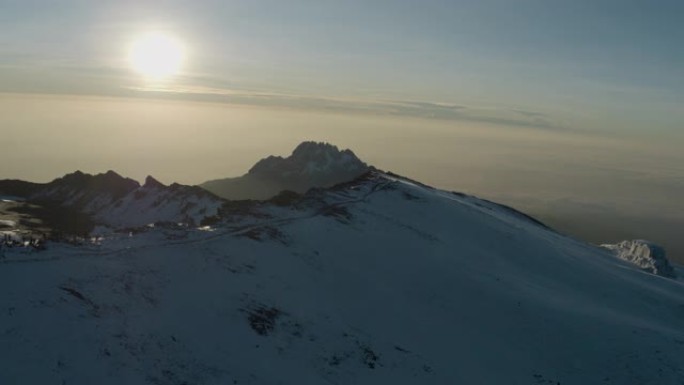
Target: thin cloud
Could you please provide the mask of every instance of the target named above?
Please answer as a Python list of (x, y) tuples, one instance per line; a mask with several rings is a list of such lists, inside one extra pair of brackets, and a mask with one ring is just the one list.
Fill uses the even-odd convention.
[(509, 126), (513, 126), (553, 130), (566, 129), (550, 116), (541, 112), (521, 109), (501, 108), (486, 108), (434, 101), (416, 100), (371, 100), (365, 99), (325, 97), (246, 87), (239, 83), (200, 74), (186, 74), (175, 79), (174, 85), (153, 87), (145, 86), (129, 86), (134, 83), (130, 70), (111, 66), (79, 66), (72, 63), (64, 63), (48, 69), (41, 69), (43, 83), (34, 87), (32, 82), (25, 81), (34, 71), (24, 71), (16, 68), (17, 73), (10, 72), (0, 77), (3, 81), (0, 90), (5, 92), (56, 93), (87, 94), (105, 96), (136, 97), (199, 101), (278, 108), (320, 111), (347, 114), (362, 114), (427, 119), (446, 121), (467, 121)]
[(386, 116), (397, 116), (440, 120), (469, 121), (503, 125), (558, 130), (564, 127), (554, 122), (548, 115), (539, 112), (520, 110), (470, 107), (456, 104), (426, 101), (398, 100), (369, 100), (345, 98), (333, 98), (262, 91), (194, 86), (177, 86), (175, 87), (128, 87), (127, 89), (146, 96), (246, 105), (343, 113), (356, 113)]

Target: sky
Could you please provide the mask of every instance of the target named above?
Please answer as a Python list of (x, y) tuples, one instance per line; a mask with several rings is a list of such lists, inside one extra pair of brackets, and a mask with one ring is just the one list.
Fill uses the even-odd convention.
[[(684, 113), (679, 107), (684, 99), (684, 29), (681, 25), (684, 4), (679, 1), (553, 1), (536, 0), (401, 1), (188, 1), (12, 1), (0, 1), (0, 90), (7, 92), (169, 97), (296, 108), (331, 109), (353, 112), (359, 111), (534, 126), (550, 129), (600, 130), (661, 135), (679, 134)], [(129, 69), (126, 53), (135, 38), (150, 30), (166, 31), (180, 38), (188, 48), (187, 63), (173, 82), (152, 88)], [(159, 95), (150, 89), (175, 90), (174, 95)]]
[[(324, 140), (353, 150), (369, 163), (443, 188), (469, 192), (514, 205), (580, 233), (588, 233), (586, 218), (603, 219), (608, 229), (616, 223), (633, 223), (629, 235), (643, 223), (654, 223), (684, 225), (684, 208), (679, 198), (684, 192), (684, 127), (684, 25), (684, 2), (667, 0), (642, 1), (624, 0), (486, 0), (262, 1), (0, 0), (0, 132), (2, 139), (0, 178), (18, 178), (44, 182), (77, 169), (95, 173), (111, 169), (140, 180), (150, 173), (164, 182), (195, 183), (244, 173), (256, 160), (269, 154), (286, 155), (302, 140)], [(185, 49), (181, 71), (165, 79), (150, 79), (135, 71), (129, 60), (131, 47), (150, 31), (173, 36)]]

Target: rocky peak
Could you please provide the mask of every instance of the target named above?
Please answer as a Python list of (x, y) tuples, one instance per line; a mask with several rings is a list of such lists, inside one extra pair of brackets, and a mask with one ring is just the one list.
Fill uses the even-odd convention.
[(104, 173), (93, 175), (77, 171), (66, 175), (53, 181), (46, 185), (47, 189), (42, 193), (43, 197), (58, 200), (64, 200), (67, 196), (77, 194), (106, 194), (114, 198), (119, 198), (136, 189), (140, 186), (138, 182), (130, 178), (126, 178), (111, 170)]
[(154, 178), (152, 176), (148, 175), (145, 180), (143, 187), (149, 189), (160, 189), (166, 187), (166, 186)]
[(297, 146), (289, 157), (285, 158), (278, 156), (270, 156), (259, 161), (250, 169), (249, 174), (273, 177), (320, 177), (340, 173), (361, 173), (367, 170), (368, 166), (363, 162), (350, 150), (346, 149), (341, 151), (335, 146), (328, 143), (308, 141)]
[(654, 274), (669, 278), (676, 278), (676, 274), (672, 266), (666, 256), (666, 252), (664, 248), (652, 242), (645, 240), (627, 240), (614, 244), (607, 244), (601, 246), (612, 251), (619, 258), (632, 263), (644, 270)]
[(82, 185), (86, 183), (92, 176), (92, 175), (84, 173), (79, 170), (72, 173), (69, 173), (60, 178), (54, 180), (50, 184), (69, 184)]

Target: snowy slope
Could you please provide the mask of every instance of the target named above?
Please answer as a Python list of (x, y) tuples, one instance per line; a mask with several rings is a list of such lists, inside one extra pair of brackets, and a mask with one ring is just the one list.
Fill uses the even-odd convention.
[(512, 210), (477, 198), (436, 190), (398, 177), (376, 173), (330, 190), (315, 190), (288, 205), (257, 204), (242, 208), (217, 228), (200, 230), (155, 229), (138, 235), (109, 238), (101, 246), (79, 247), (52, 245), (46, 252), (26, 255), (9, 253), (0, 264), (0, 279), (5, 285), (0, 298), (0, 383), (140, 384), (681, 384), (684, 377), (684, 283), (646, 273), (602, 249), (567, 238)]
[(17, 181), (0, 181), (0, 193), (7, 191), (21, 191), (23, 199), (30, 203), (35, 203), (46, 207), (47, 212), (61, 212), (56, 207), (69, 209), (73, 213), (85, 214), (95, 225), (102, 225), (116, 229), (141, 226), (157, 222), (180, 222), (198, 225), (206, 218), (216, 216), (225, 201), (218, 197), (199, 187), (174, 184), (166, 186), (149, 176), (143, 186), (136, 181), (119, 175), (113, 171), (95, 175), (86, 174), (78, 171), (44, 184), (39, 184)]
[(152, 178), (148, 176), (146, 183), (117, 200), (90, 212), (97, 221), (115, 228), (139, 226), (157, 222), (179, 222), (199, 225), (203, 219), (217, 215), (224, 201), (210, 193), (198, 187), (187, 186), (176, 184), (169, 186), (165, 186)]

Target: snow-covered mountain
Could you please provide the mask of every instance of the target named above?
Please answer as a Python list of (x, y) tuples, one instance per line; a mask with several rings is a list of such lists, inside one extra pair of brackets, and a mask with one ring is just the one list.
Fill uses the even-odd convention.
[(372, 171), (353, 181), (327, 189), (313, 189), (303, 196), (282, 194), (271, 202), (230, 202), (214, 228), (188, 229), (158, 227), (135, 235), (111, 235), (100, 244), (87, 247), (53, 244), (44, 252), (29, 254), (9, 249), (0, 263), (0, 304), (0, 383), (200, 384), (681, 384), (684, 374), (684, 282), (651, 274), (601, 248), (571, 239), (510, 208), (462, 194), (441, 191), (395, 175)]
[(240, 177), (214, 180), (199, 185), (217, 195), (229, 199), (268, 199), (285, 190), (303, 193), (314, 187), (327, 187), (351, 180), (367, 171), (369, 167), (363, 162), (350, 150), (340, 150), (335, 146), (327, 143), (311, 142), (304, 142), (297, 146), (289, 157), (271, 156), (260, 160), (250, 169), (248, 173)]
[(70, 215), (83, 214), (88, 223), (82, 226), (85, 232), (96, 225), (100, 225), (118, 229), (125, 227), (135, 227), (157, 222), (182, 222), (197, 226), (203, 219), (216, 216), (225, 201), (199, 187), (174, 184), (167, 187), (148, 175), (144, 185), (140, 185), (137, 181), (123, 177), (113, 171), (92, 175), (77, 171), (45, 184), (41, 184), (17, 181), (0, 181), (0, 193), (19, 196), (28, 202), (47, 207), (43, 212), (53, 215)]
[(603, 247), (613, 251), (617, 257), (634, 264), (651, 273), (670, 278), (676, 278), (676, 273), (666, 256), (666, 252), (664, 248), (651, 242), (644, 240), (630, 240), (620, 242), (616, 244), (604, 244)]
[(198, 187), (173, 184), (167, 187), (148, 175), (144, 185), (138, 187), (119, 199), (105, 206), (93, 211), (94, 217), (99, 221), (114, 228), (138, 226), (158, 222), (169, 222), (184, 223), (195, 226), (201, 224), (203, 220), (217, 216), (225, 201)]

